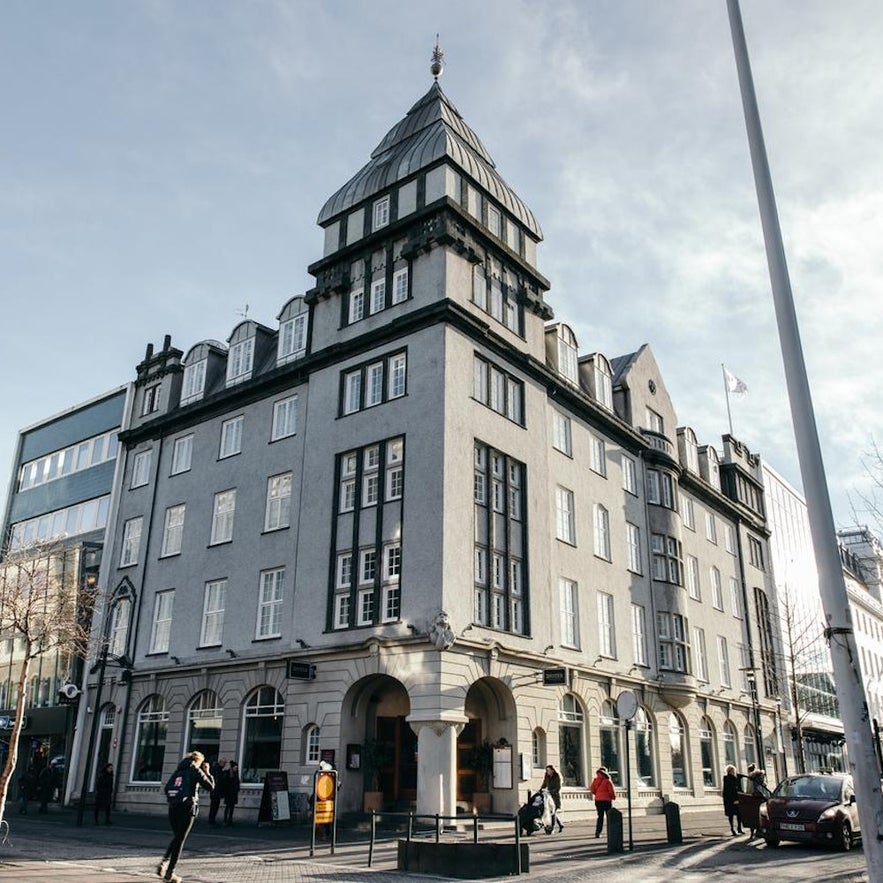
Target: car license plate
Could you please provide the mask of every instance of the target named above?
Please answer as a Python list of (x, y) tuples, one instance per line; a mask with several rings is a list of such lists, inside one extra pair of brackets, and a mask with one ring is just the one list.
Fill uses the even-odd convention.
[(784, 823), (780, 823), (780, 830), (793, 831), (805, 831), (805, 824)]

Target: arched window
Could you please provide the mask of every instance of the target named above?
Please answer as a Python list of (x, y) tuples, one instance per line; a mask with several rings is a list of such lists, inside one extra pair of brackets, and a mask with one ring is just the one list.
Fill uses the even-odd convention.
[(165, 708), (165, 701), (161, 696), (154, 694), (146, 699), (139, 708), (136, 719), (135, 752), (133, 757), (132, 782), (160, 782), (162, 777), (169, 715)]
[(737, 741), (736, 729), (729, 720), (724, 724), (723, 731), (724, 761), (726, 765), (738, 766)]
[(198, 693), (189, 707), (187, 719), (187, 730), (185, 744), (188, 750), (200, 750), (211, 763), (219, 758), (220, 739), (222, 726), (222, 709), (219, 704), (217, 694), (209, 689)]
[(284, 714), (284, 700), (275, 688), (268, 686), (261, 686), (245, 701), (243, 721), (242, 756), (240, 766), (242, 783), (260, 783), (266, 772), (279, 769), (281, 764), (282, 735)]
[(578, 385), (578, 367), (577, 344), (576, 338), (569, 326), (562, 324), (558, 326), (557, 342), (558, 346), (558, 372), (563, 379), (574, 385)]
[(635, 735), (636, 767), (639, 787), (646, 788), (657, 787), (657, 782), (655, 760), (655, 753), (652, 722), (644, 707), (639, 707), (633, 720), (633, 727)]
[(744, 751), (746, 766), (752, 764), (757, 764), (757, 759), (755, 737), (754, 730), (751, 725), (746, 725), (744, 729)]
[(236, 327), (228, 340), (229, 348), (227, 358), (226, 386), (230, 386), (247, 380), (251, 377), (254, 364), (255, 346), (257, 323), (247, 319)]
[(126, 654), (131, 607), (131, 598), (123, 597), (115, 601), (112, 606), (108, 637), (108, 650), (110, 655), (120, 657)]
[(707, 451), (708, 473), (708, 482), (717, 490), (721, 490), (719, 463), (716, 451), (713, 447), (708, 446)]
[(559, 759), (562, 784), (570, 786), (584, 786), (585, 782), (583, 756), (584, 733), (583, 728), (584, 715), (575, 696), (571, 694), (565, 694), (559, 707)]
[(612, 781), (618, 786), (622, 786), (621, 767), (621, 748), (620, 723), (614, 703), (606, 699), (602, 704), (600, 716), (600, 733), (601, 765), (605, 766)]
[(703, 716), (700, 722), (700, 744), (703, 787), (712, 788), (716, 786), (717, 782), (714, 742), (714, 730), (712, 722), (707, 716)]
[(597, 353), (594, 359), (594, 381), (595, 397), (599, 404), (609, 410), (613, 410), (612, 389), (612, 372), (609, 363), (605, 357)]
[(306, 354), (309, 313), (309, 308), (301, 295), (291, 299), (283, 308), (278, 317), (279, 323), (277, 354), (277, 364), (283, 364), (302, 357)]
[(310, 725), (305, 732), (305, 750), (304, 755), (306, 764), (318, 764), (320, 760), (320, 728), (315, 725)]
[(672, 773), (672, 783), (674, 788), (689, 788), (689, 783), (686, 742), (686, 729), (683, 721), (678, 714), (673, 712), (670, 716), (669, 733)]
[(92, 789), (94, 785), (96, 772), (103, 769), (106, 764), (113, 761), (111, 755), (113, 730), (116, 714), (116, 709), (114, 703), (110, 702), (103, 705), (99, 716), (99, 722), (98, 745), (91, 774)]
[(684, 442), (685, 464), (688, 470), (697, 475), (700, 473), (699, 460), (698, 443), (695, 434), (692, 429), (688, 428), (684, 432), (683, 436)]
[(532, 733), (532, 765), (534, 769), (543, 769), (546, 765), (546, 735), (544, 730), (540, 728), (535, 728)]

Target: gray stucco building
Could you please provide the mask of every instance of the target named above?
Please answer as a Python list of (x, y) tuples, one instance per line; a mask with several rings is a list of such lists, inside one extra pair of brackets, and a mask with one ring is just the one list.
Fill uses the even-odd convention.
[[(500, 176), (488, 153), (436, 82), (374, 150), (366, 166), (326, 202), (319, 215), (325, 252), (310, 268), (317, 285), (284, 305), (272, 326), (243, 320), (225, 343), (205, 340), (178, 351), (168, 339), (138, 365), (129, 428), (120, 436), (126, 462), (101, 579), (113, 598), (100, 619), (114, 662), (106, 669), (93, 767), (108, 757), (119, 765), (117, 806), (163, 810), (159, 787), (187, 748), (239, 761), (243, 783), (240, 807), (256, 813), (264, 773), (284, 769), (296, 806), (303, 806), (320, 758), (342, 771), (341, 809), (362, 810), (364, 792), (381, 790), (384, 804), (444, 814), (473, 809), (489, 791), (496, 811), (514, 811), (551, 762), (562, 772), (564, 814), (590, 811), (590, 773), (602, 762), (625, 788), (625, 739), (615, 700), (633, 690), (638, 706), (629, 743), (635, 805), (660, 808), (666, 795), (688, 805), (719, 802), (722, 766), (781, 751), (774, 723), (778, 685), (774, 623), (768, 609), (767, 537), (759, 462), (740, 442), (726, 436), (720, 454), (679, 423), (649, 346), (617, 358), (582, 352), (570, 326), (553, 320), (536, 254), (542, 231), (532, 213)], [(90, 679), (80, 732), (91, 733), (96, 683)]]

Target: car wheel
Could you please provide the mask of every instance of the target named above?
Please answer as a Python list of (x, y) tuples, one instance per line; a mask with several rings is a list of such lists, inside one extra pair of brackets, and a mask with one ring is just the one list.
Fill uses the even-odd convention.
[(838, 842), (838, 846), (841, 851), (851, 851), (853, 844), (852, 832), (850, 823), (847, 821), (843, 821), (840, 831), (840, 836)]
[(773, 848), (778, 847), (780, 843), (780, 839), (773, 835), (768, 835), (764, 837), (766, 846)]

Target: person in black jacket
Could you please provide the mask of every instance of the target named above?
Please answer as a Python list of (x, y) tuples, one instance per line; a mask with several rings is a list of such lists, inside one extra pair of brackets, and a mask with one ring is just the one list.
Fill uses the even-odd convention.
[(740, 779), (733, 765), (727, 765), (723, 779), (722, 795), (724, 810), (730, 824), (731, 832), (734, 836), (743, 833), (738, 805), (738, 795), (740, 788)]
[(211, 765), (210, 773), (215, 781), (216, 786), (210, 797), (208, 820), (209, 825), (213, 826), (217, 825), (216, 818), (222, 799), (224, 779), (226, 775), (225, 769), (227, 761), (223, 759), (218, 759), (215, 763)]
[(107, 763), (102, 769), (96, 780), (95, 795), (94, 818), (95, 824), (99, 824), (99, 814), (103, 810), (105, 817), (105, 825), (112, 825), (110, 817), (114, 786), (114, 781), (113, 764)]
[(198, 813), (198, 788), (201, 787), (210, 792), (214, 791), (215, 783), (203, 754), (198, 751), (191, 751), (179, 763), (175, 772), (166, 785), (165, 790), (169, 806), (169, 820), (173, 836), (157, 869), (157, 875), (161, 877), (168, 883), (182, 883), (181, 879), (174, 871), (187, 837)]
[(231, 826), (235, 807), (238, 802), (238, 796), (240, 789), (240, 780), (238, 768), (238, 764), (234, 761), (230, 761), (229, 768), (223, 781), (223, 792), (222, 796), (225, 804), (224, 817), (224, 826)]

